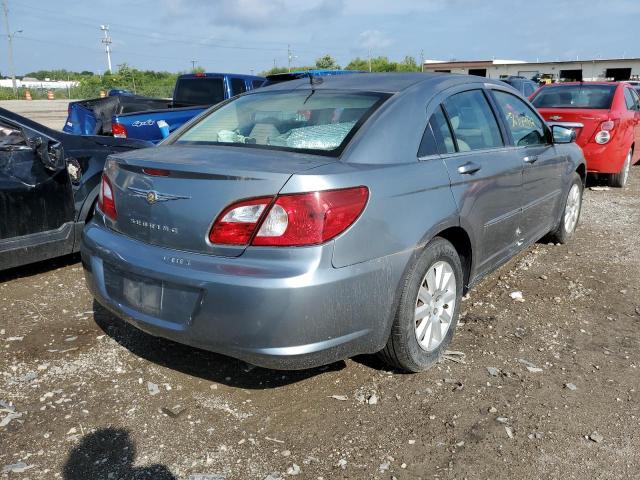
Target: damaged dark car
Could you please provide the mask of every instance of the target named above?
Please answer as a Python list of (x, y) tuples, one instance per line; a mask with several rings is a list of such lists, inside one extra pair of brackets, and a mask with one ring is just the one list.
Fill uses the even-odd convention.
[(107, 155), (153, 145), (145, 141), (92, 136), (78, 136), (51, 129), (0, 107), (0, 270), (11, 268), (76, 252), (79, 250), (82, 229), (87, 221), (92, 217), (99, 190), (101, 174)]

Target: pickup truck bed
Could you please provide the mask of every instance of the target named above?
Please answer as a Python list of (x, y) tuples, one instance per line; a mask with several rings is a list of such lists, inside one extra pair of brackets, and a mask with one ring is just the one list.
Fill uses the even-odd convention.
[(111, 135), (112, 117), (128, 113), (169, 109), (173, 102), (169, 99), (163, 99), (138, 96), (113, 96), (109, 97), (92, 99), (69, 103), (68, 110), (68, 117), (63, 130), (67, 133), (82, 135)]
[[(265, 82), (265, 78), (249, 75), (222, 73), (195, 73), (182, 75), (177, 78), (172, 99), (162, 99), (123, 95), (70, 103), (68, 118), (63, 130), (68, 133), (83, 135), (111, 135), (123, 138), (135, 138), (155, 143), (160, 141), (167, 135), (209, 107), (237, 95), (261, 86)], [(162, 121), (168, 126), (161, 129), (157, 123)]]

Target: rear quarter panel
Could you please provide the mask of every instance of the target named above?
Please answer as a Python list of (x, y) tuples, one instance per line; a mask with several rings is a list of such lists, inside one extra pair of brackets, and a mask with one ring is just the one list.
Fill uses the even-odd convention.
[(283, 188), (281, 193), (289, 193), (350, 187), (364, 185), (369, 188), (369, 199), (364, 211), (352, 226), (336, 238), (332, 264), (338, 268), (392, 255), (412, 252), (420, 248), (437, 232), (457, 224), (458, 220), (456, 206), (450, 191), (448, 174), (441, 160), (435, 156), (425, 161), (392, 165), (366, 165), (334, 163), (312, 170), (307, 174), (295, 174)]

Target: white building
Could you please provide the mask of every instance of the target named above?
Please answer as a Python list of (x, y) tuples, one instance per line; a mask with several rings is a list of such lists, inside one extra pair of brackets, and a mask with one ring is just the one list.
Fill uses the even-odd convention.
[[(16, 79), (16, 87), (19, 88), (40, 89), (44, 90), (57, 89), (65, 89), (76, 86), (80, 83), (76, 81), (58, 81), (30, 79), (25, 79), (22, 80)], [(13, 86), (11, 78), (0, 79), (0, 87), (12, 88)]]
[(528, 62), (517, 60), (485, 60), (463, 61), (441, 61), (429, 60), (424, 63), (424, 72), (444, 72), (470, 74), (498, 79), (510, 76), (523, 76), (529, 78), (536, 76), (556, 80), (592, 81), (597, 80), (640, 80), (640, 58), (630, 58), (628, 59), (598, 59), (550, 62)]

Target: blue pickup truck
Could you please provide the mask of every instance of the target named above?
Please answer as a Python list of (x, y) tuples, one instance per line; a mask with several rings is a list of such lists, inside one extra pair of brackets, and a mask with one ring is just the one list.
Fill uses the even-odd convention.
[(67, 120), (63, 129), (67, 133), (83, 135), (106, 135), (123, 138), (131, 138), (145, 140), (157, 143), (177, 128), (209, 107), (238, 94), (260, 87), (266, 81), (263, 77), (248, 75), (220, 73), (197, 73), (178, 76), (174, 90), (173, 99), (152, 98), (133, 95), (118, 95), (69, 103)]

